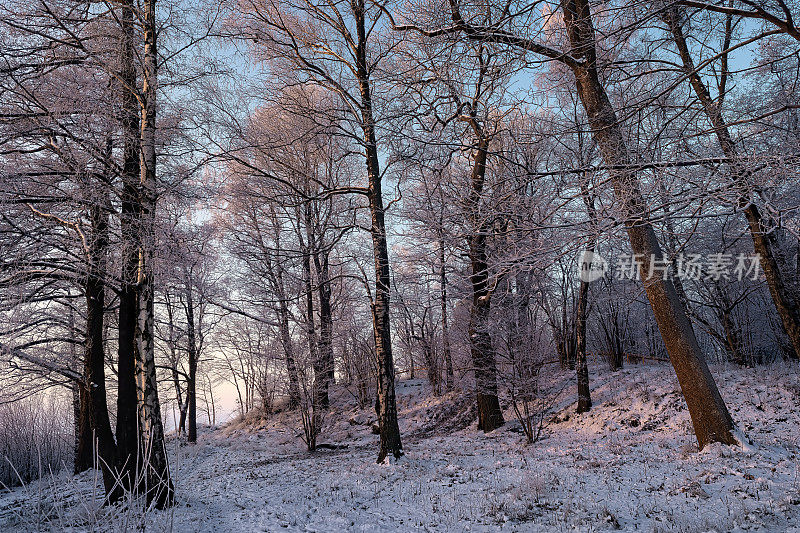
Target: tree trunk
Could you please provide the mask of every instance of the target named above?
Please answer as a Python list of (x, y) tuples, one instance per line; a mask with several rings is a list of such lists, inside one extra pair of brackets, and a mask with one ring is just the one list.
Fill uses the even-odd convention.
[(155, 0), (147, 0), (144, 4), (143, 18), (144, 28), (144, 72), (140, 127), (141, 131), (141, 188), (139, 208), (139, 265), (137, 281), (137, 319), (136, 323), (137, 371), (139, 402), (140, 441), (143, 452), (142, 464), (145, 468), (143, 479), (146, 500), (161, 509), (173, 504), (174, 493), (167, 459), (157, 386), (153, 331), (154, 323), (154, 272), (153, 265), (155, 254), (155, 213), (157, 193), (156, 174), (156, 135), (157, 57)]
[[(330, 252), (325, 246), (322, 236), (318, 239), (315, 233), (314, 216), (308, 216), (306, 228), (308, 233), (309, 246), (312, 251), (315, 270), (317, 277), (317, 289), (319, 301), (320, 332), (319, 339), (320, 356), (323, 368), (327, 375), (325, 386), (327, 399), (327, 388), (335, 379), (335, 363), (332, 340), (333, 322), (331, 300), (331, 288), (329, 272), (329, 256)], [(308, 215), (312, 215), (313, 205), (309, 204)], [(324, 408), (329, 407), (326, 402)]]
[(442, 332), (443, 348), (446, 370), (446, 390), (451, 391), (454, 387), (454, 373), (450, 343), (449, 336), (449, 331), (447, 301), (447, 285), (445, 255), (445, 247), (444, 240), (440, 238), (439, 245), (439, 264), (440, 268), (439, 272), (440, 282), (440, 299), (442, 323)]
[(77, 383), (71, 384), (73, 410), (74, 430), (74, 464), (73, 473), (77, 474), (93, 468), (93, 436), (89, 421), (89, 407), (87, 403), (87, 398), (83, 387)]
[[(329, 409), (329, 398), (328, 394), (329, 386), (333, 376), (333, 357), (331, 337), (332, 327), (330, 288), (328, 277), (327, 254), (319, 249), (314, 226), (313, 205), (309, 202), (304, 205), (305, 224), (308, 256), (305, 260), (313, 259), (317, 280), (317, 291), (319, 300), (320, 333), (318, 339), (315, 332), (316, 353), (317, 357), (313, 359), (315, 376), (315, 393), (318, 408), (325, 410)], [(313, 317), (313, 306), (310, 262), (303, 267), (307, 269), (307, 286), (310, 317)], [(325, 258), (320, 258), (321, 253)]]
[[(577, 391), (578, 395), (577, 414), (587, 412), (592, 408), (587, 360), (586, 346), (589, 281), (580, 280), (575, 322)], [(588, 186), (584, 185), (582, 189), (582, 195), (592, 225), (596, 220), (596, 215), (593, 198), (588, 191)], [(585, 251), (589, 254), (594, 254), (596, 238), (593, 234), (587, 244)]]
[(316, 412), (327, 408), (328, 402), (327, 374), (324, 370), (321, 359), (317, 336), (314, 305), (314, 294), (312, 280), (310, 250), (307, 242), (304, 246), (301, 241), (302, 256), (303, 280), (306, 306), (306, 333), (313, 373), (312, 398), (312, 411)]
[[(74, 475), (93, 468), (93, 436), (89, 420), (89, 407), (87, 403), (87, 395), (83, 393), (84, 389), (80, 383), (75, 382), (70, 385), (72, 396), (74, 435)], [(81, 361), (76, 354), (76, 342), (71, 342), (70, 347), (70, 358), (72, 362), (72, 370), (82, 374)], [(69, 323), (70, 335), (73, 341), (77, 341), (78, 333), (75, 326), (74, 309), (70, 306), (69, 317)]]
[(281, 250), (279, 225), (273, 208), (272, 214), (273, 222), (276, 228), (274, 253), (276, 258), (274, 265), (270, 252), (264, 253), (264, 260), (268, 277), (274, 291), (278, 299), (278, 325), (282, 348), (284, 352), (289, 380), (289, 388), (288, 409), (295, 409), (300, 406), (301, 398), (298, 371), (294, 354), (294, 346), (289, 327), (289, 312), (287, 296), (283, 276), (283, 267), (280, 260)]
[(594, 137), (606, 165), (621, 169), (610, 172), (616, 197), (623, 211), (627, 230), (633, 252), (642, 256), (641, 277), (658, 325), (687, 403), (700, 449), (712, 442), (733, 444), (737, 442), (733, 434), (733, 422), (704, 359), (692, 327), (671, 281), (662, 279), (658, 276), (648, 277), (651, 259), (663, 259), (635, 173), (627, 170), (630, 160), (622, 131), (615, 112), (599, 79), (596, 67), (595, 37), (588, 0), (563, 0), (562, 4), (565, 24), (573, 53), (581, 62), (572, 67), (575, 76), (578, 93), (586, 111)]
[(108, 245), (108, 216), (105, 210), (106, 206), (96, 202), (90, 207), (91, 231), (88, 244), (88, 269), (85, 287), (85, 294), (87, 307), (86, 322), (86, 342), (84, 356), (84, 381), (81, 394), (84, 398), (81, 420), (82, 429), (88, 425), (92, 435), (90, 439), (82, 439), (81, 444), (84, 449), (79, 448), (78, 456), (96, 456), (98, 465), (102, 472), (106, 498), (112, 502), (120, 498), (122, 492), (115, 479), (116, 455), (116, 446), (109, 419), (106, 394), (104, 338), (105, 288), (104, 278)]
[(320, 324), (320, 352), (323, 365), (327, 375), (327, 384), (334, 383), (335, 377), (335, 362), (333, 350), (332, 338), (333, 322), (331, 300), (331, 291), (328, 266), (328, 256), (326, 252), (319, 252), (322, 256), (322, 264), (318, 271), (318, 289)]
[(420, 346), (422, 353), (423, 360), (426, 370), (426, 376), (433, 393), (437, 396), (441, 394), (441, 386), (440, 388), (441, 377), (439, 367), (439, 362), (431, 341), (432, 327), (429, 323), (428, 315), (429, 309), (425, 307), (418, 329), (418, 336), (414, 332), (413, 319), (410, 312), (408, 312), (408, 319), (411, 324), (411, 340)]
[(186, 433), (186, 421), (188, 409), (188, 395), (187, 398), (179, 404), (179, 413), (178, 434), (181, 435)]
[(719, 284), (715, 282), (715, 290), (718, 300), (716, 306), (716, 315), (723, 329), (723, 333), (720, 337), (724, 348), (728, 355), (728, 360), (736, 364), (743, 366), (749, 366), (749, 362), (744, 354), (740, 334), (740, 330), (736, 323), (733, 314), (734, 306), (727, 294)]
[(683, 10), (675, 6), (663, 11), (662, 18), (668, 26), (676, 44), (686, 73), (693, 89), (713, 127), (723, 153), (729, 160), (732, 176), (738, 195), (737, 202), (739, 208), (743, 210), (753, 242), (755, 251), (760, 257), (760, 263), (766, 279), (768, 287), (781, 322), (792, 343), (796, 356), (800, 357), (800, 307), (788, 284), (779, 264), (778, 255), (779, 245), (776, 241), (774, 233), (770, 231), (758, 208), (752, 200), (752, 193), (748, 178), (749, 172), (740, 164), (737, 149), (722, 113), (722, 93), (719, 102), (714, 101), (695, 66), (683, 32)]
[(195, 325), (192, 282), (191, 278), (186, 280), (186, 307), (187, 329), (188, 357), (188, 374), (186, 387), (188, 423), (187, 441), (193, 443), (197, 441), (196, 383), (198, 356)]
[(123, 141), (122, 183), (120, 224), (121, 244), (121, 264), (118, 329), (118, 386), (116, 432), (118, 451), (118, 468), (123, 486), (130, 491), (136, 478), (139, 427), (137, 414), (136, 361), (135, 332), (136, 328), (136, 272), (138, 265), (137, 236), (138, 232), (136, 217), (140, 168), (139, 107), (137, 97), (137, 55), (135, 47), (134, 3), (130, 0), (123, 0), (120, 10), (120, 22), (121, 28), (119, 85), (121, 114), (120, 118)]
[(279, 307), (278, 311), (279, 323), (279, 331), (281, 339), (281, 343), (284, 351), (289, 379), (289, 409), (296, 409), (300, 404), (301, 399), (297, 366), (294, 355), (293, 344), (290, 332), (289, 323), (289, 312), (280, 267), (278, 267), (277, 277), (276, 281), (281, 290), (278, 295), (279, 301)]
[[(580, 285), (576, 313), (576, 342), (577, 346), (576, 357), (577, 393), (578, 393), (577, 412), (582, 413), (587, 412), (592, 408), (586, 350), (586, 339), (587, 307), (589, 283), (581, 280)], [(587, 251), (593, 251), (594, 246), (588, 246)]]
[(470, 282), (472, 289), (472, 304), (470, 312), (469, 333), (472, 360), (475, 377), (478, 414), (478, 428), (485, 432), (489, 432), (503, 425), (504, 421), (498, 398), (496, 359), (490, 333), (489, 317), (491, 301), (491, 289), (489, 285), (488, 267), (486, 255), (486, 241), (489, 228), (479, 212), (479, 205), (484, 183), (489, 144), (488, 138), (480, 138), (475, 153), (471, 181), (472, 188), (470, 192), (468, 205), (475, 225), (474, 233), (469, 237), (469, 256), (471, 264)]
[(390, 322), (390, 273), (384, 209), (382, 197), (382, 178), (380, 170), (367, 60), (367, 35), (364, 0), (354, 0), (351, 4), (356, 22), (357, 35), (356, 64), (361, 100), (361, 123), (368, 175), (368, 193), (371, 218), (371, 233), (374, 257), (375, 279), (375, 292), (372, 307), (374, 340), (378, 379), (376, 409), (380, 433), (380, 446), (377, 462), (382, 463), (389, 454), (398, 459), (403, 456), (397, 413), (395, 391), (395, 372), (392, 352)]

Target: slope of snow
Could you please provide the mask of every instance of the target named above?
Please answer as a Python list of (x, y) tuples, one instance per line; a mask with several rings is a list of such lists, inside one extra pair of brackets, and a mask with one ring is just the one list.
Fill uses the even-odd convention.
[(420, 379), (399, 382), (398, 399), (406, 456), (395, 464), (375, 465), (378, 437), (371, 432), (374, 413), (356, 408), (343, 388), (334, 388), (333, 407), (319, 441), (348, 447), (305, 452), (298, 415), (285, 413), (266, 418), (253, 416), (216, 431), (203, 431), (196, 446), (171, 445), (178, 504), (173, 510), (142, 512), (126, 508), (102, 509), (91, 502), (98, 480), (89, 473), (76, 477), (61, 475), (0, 496), (0, 530), (127, 530), (137, 525), (151, 531), (552, 531), (800, 531), (797, 527), (800, 498), (800, 387), (797, 365), (754, 369), (714, 368), (718, 384), (736, 422), (753, 444), (738, 448), (715, 445), (698, 454), (686, 407), (670, 367), (641, 365), (592, 376), (593, 411), (582, 415), (574, 414), (572, 375), (556, 375), (567, 386), (547, 416), (542, 439), (528, 446), (511, 409), (506, 410), (507, 426), (486, 436), (474, 430), (472, 403), (458, 392), (435, 399)]

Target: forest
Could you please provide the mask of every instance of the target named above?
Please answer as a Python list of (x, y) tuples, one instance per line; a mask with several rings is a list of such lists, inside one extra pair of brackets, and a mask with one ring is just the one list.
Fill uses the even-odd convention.
[(9, 531), (681, 531), (788, 531), (800, 526), (800, 28), (797, 0), (33, 0), (0, 0), (0, 528)]

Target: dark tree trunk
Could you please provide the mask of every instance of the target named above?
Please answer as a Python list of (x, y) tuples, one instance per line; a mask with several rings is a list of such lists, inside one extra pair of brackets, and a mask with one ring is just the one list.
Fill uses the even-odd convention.
[(585, 281), (581, 281), (579, 289), (579, 293), (576, 314), (576, 341), (577, 346), (576, 357), (577, 393), (578, 393), (577, 412), (579, 413), (588, 412), (592, 407), (589, 379), (586, 349), (586, 338), (587, 304), (589, 283)]
[(74, 426), (74, 466), (73, 471), (75, 475), (90, 469), (93, 467), (93, 435), (90, 424), (88, 399), (85, 393), (85, 388), (76, 383), (72, 385)]
[(194, 363), (190, 360), (189, 365), (189, 379), (187, 379), (187, 400), (188, 404), (187, 409), (188, 422), (187, 441), (194, 444), (197, 440), (197, 408), (196, 385), (196, 359)]
[(318, 287), (320, 323), (320, 349), (322, 361), (327, 375), (327, 384), (335, 383), (335, 363), (332, 340), (333, 322), (331, 300), (331, 291), (330, 282), (328, 274), (328, 258), (327, 254), (323, 252), (322, 267), (318, 274)]
[(472, 289), (472, 304), (470, 312), (469, 332), (472, 360), (475, 377), (478, 414), (478, 428), (485, 432), (489, 432), (503, 425), (504, 421), (498, 398), (496, 358), (491, 338), (489, 320), (491, 298), (486, 251), (486, 243), (489, 227), (479, 212), (480, 202), (484, 184), (489, 144), (489, 138), (482, 138), (478, 141), (471, 179), (471, 189), (468, 203), (474, 223), (474, 232), (469, 238), (469, 255), (471, 266), (470, 282)]
[(550, 320), (556, 343), (556, 351), (559, 358), (560, 367), (564, 370), (574, 370), (576, 363), (576, 350), (575, 325), (574, 321), (570, 321), (568, 310), (568, 302), (566, 294), (564, 296), (564, 305), (561, 306), (561, 316), (558, 320), (551, 316)]
[(481, 300), (480, 291), (474, 296), (471, 312), (469, 331), (471, 350), (475, 376), (478, 417), (478, 429), (488, 433), (503, 425), (504, 421), (497, 393), (496, 368), (495, 356), (489, 332), (489, 309), (488, 298)]
[(735, 363), (742, 366), (750, 366), (749, 362), (746, 358), (742, 350), (741, 342), (739, 337), (738, 328), (734, 322), (730, 308), (721, 309), (718, 316), (723, 327), (725, 342), (730, 360)]
[(423, 352), (423, 356), (426, 364), (427, 372), (427, 378), (432, 389), (435, 395), (441, 394), (441, 378), (439, 368), (439, 364), (429, 336), (426, 332), (426, 327), (424, 322), (421, 327), (421, 337), (420, 342)]
[(178, 367), (179, 363), (179, 358), (178, 351), (176, 347), (175, 326), (173, 307), (169, 291), (165, 291), (168, 333), (168, 345), (170, 353), (171, 369), (171, 375), (173, 384), (175, 391), (175, 396), (179, 411), (179, 419), (177, 429), (177, 434), (181, 435), (185, 434), (186, 428), (185, 424), (188, 405), (184, 400), (179, 371)]
[[(326, 392), (328, 385), (335, 381), (335, 364), (332, 339), (333, 323), (331, 299), (331, 287), (329, 271), (329, 251), (324, 242), (323, 235), (317, 237), (313, 223), (314, 217), (312, 216), (307, 227), (310, 248), (313, 252), (313, 257), (317, 281), (317, 290), (319, 302), (320, 333), (319, 338), (319, 345), (321, 361), (327, 375)], [(314, 207), (309, 205), (310, 210)], [(314, 214), (309, 211), (310, 216)]]
[(118, 467), (124, 487), (130, 490), (137, 475), (134, 471), (137, 461), (139, 428), (137, 411), (136, 360), (135, 336), (137, 308), (137, 296), (136, 281), (138, 262), (137, 240), (138, 228), (136, 221), (140, 167), (139, 110), (136, 91), (137, 85), (134, 13), (134, 5), (131, 0), (121, 1), (120, 20), (121, 27), (119, 89), (121, 114), (120, 119), (123, 138), (123, 157), (120, 230), (121, 236), (121, 264), (118, 329), (118, 386), (116, 431), (118, 450)]
[(439, 259), (440, 295), (440, 299), (442, 326), (442, 336), (445, 365), (446, 379), (446, 390), (451, 391), (454, 387), (454, 371), (450, 344), (449, 331), (447, 301), (447, 284), (444, 239), (439, 240)]
[[(372, 306), (374, 338), (378, 372), (377, 387), (378, 406), (377, 411), (381, 436), (378, 462), (383, 462), (389, 454), (399, 459), (403, 454), (396, 409), (394, 365), (393, 361), (389, 318), (390, 302), (390, 283), (389, 264), (380, 180), (378, 172), (378, 163), (377, 150), (370, 154), (370, 200), (372, 215), (372, 237), (375, 254), (375, 266), (376, 276), (375, 299)], [(374, 148), (374, 130), (367, 128), (366, 136), (372, 138)]]
[[(650, 258), (663, 259), (635, 173), (631, 171), (618, 170), (611, 173), (615, 194), (624, 214), (626, 226), (633, 252), (642, 256), (641, 274), (647, 295), (688, 406), (700, 449), (712, 442), (735, 444), (736, 440), (733, 434), (733, 422), (705, 361), (688, 318), (671, 281), (649, 276)], [(625, 169), (630, 163), (627, 147), (616, 114), (600, 81), (596, 67), (595, 35), (591, 19), (590, 7), (587, 0), (562, 0), (564, 20), (573, 54), (580, 62), (572, 65), (579, 96), (586, 111), (594, 138), (607, 166)]]
[(740, 330), (735, 321), (733, 314), (734, 306), (724, 289), (717, 283), (715, 283), (715, 290), (718, 301), (716, 308), (717, 317), (723, 329), (723, 333), (721, 336), (723, 346), (728, 355), (728, 359), (733, 363), (744, 366), (749, 366), (750, 363), (745, 356), (740, 334)]
[(356, 23), (357, 37), (356, 66), (361, 98), (361, 123), (368, 175), (368, 193), (371, 218), (371, 233), (374, 257), (375, 279), (375, 293), (372, 305), (373, 329), (378, 378), (376, 409), (380, 434), (380, 446), (377, 462), (381, 463), (390, 455), (396, 458), (403, 457), (403, 452), (397, 415), (395, 391), (395, 372), (392, 352), (390, 322), (390, 274), (380, 167), (372, 106), (372, 99), (367, 60), (367, 30), (365, 16), (365, 0), (352, 0), (351, 5)]
[(181, 402), (179, 405), (179, 416), (178, 431), (177, 429), (179, 435), (186, 433), (186, 421), (188, 409), (188, 396), (185, 401)]
[(192, 281), (188, 278), (186, 290), (186, 306), (187, 330), (188, 356), (188, 372), (186, 388), (187, 402), (188, 427), (187, 438), (188, 442), (193, 443), (197, 441), (197, 412), (196, 383), (198, 356), (196, 333), (195, 324)]
[[(592, 407), (587, 360), (586, 347), (589, 281), (581, 280), (579, 288), (575, 322), (577, 393), (578, 394), (577, 413), (588, 412)], [(582, 194), (590, 220), (594, 226), (596, 215), (593, 197), (589, 194), (588, 185), (583, 185)], [(592, 234), (585, 249), (588, 254), (593, 254), (595, 250), (595, 238)]]
[(88, 268), (85, 286), (85, 293), (87, 309), (86, 318), (86, 342), (84, 354), (84, 381), (81, 392), (83, 409), (81, 415), (81, 426), (83, 431), (87, 425), (90, 429), (91, 438), (82, 440), (77, 454), (82, 457), (95, 457), (102, 472), (106, 498), (110, 501), (115, 501), (121, 497), (122, 492), (115, 479), (116, 455), (116, 447), (108, 413), (105, 378), (104, 325), (105, 301), (105, 284), (104, 280), (108, 242), (108, 224), (106, 207), (98, 202), (90, 207), (90, 216), (92, 229), (88, 243), (89, 254), (87, 258)]
[[(586, 280), (580, 282), (576, 314), (576, 360), (577, 392), (578, 396), (577, 409), (578, 413), (588, 412), (592, 407), (589, 379), (586, 349), (587, 317), (588, 295), (589, 284)], [(589, 244), (587, 251), (593, 252), (594, 246)]]
[(310, 202), (305, 207), (305, 216), (308, 247), (315, 269), (317, 283), (316, 287), (319, 303), (319, 310), (320, 328), (318, 340), (318, 354), (319, 358), (315, 372), (315, 381), (319, 380), (317, 387), (318, 406), (326, 411), (329, 407), (329, 387), (334, 377), (334, 360), (332, 342), (332, 323), (331, 292), (328, 265), (328, 251), (324, 249), (324, 243), (316, 236), (313, 206)]
[[(722, 113), (722, 93), (718, 102), (714, 101), (695, 66), (683, 32), (683, 10), (675, 6), (663, 11), (662, 17), (668, 26), (678, 49), (686, 74), (695, 93), (713, 127), (722, 151), (729, 160), (733, 180), (738, 192), (737, 203), (744, 213), (753, 242), (755, 252), (760, 256), (760, 263), (766, 279), (768, 287), (781, 322), (792, 343), (796, 355), (800, 357), (800, 307), (781, 269), (778, 256), (779, 244), (776, 240), (775, 233), (771, 231), (756, 205), (752, 200), (753, 192), (748, 179), (749, 172), (740, 164), (737, 149)], [(727, 76), (727, 72), (723, 72), (722, 76)]]

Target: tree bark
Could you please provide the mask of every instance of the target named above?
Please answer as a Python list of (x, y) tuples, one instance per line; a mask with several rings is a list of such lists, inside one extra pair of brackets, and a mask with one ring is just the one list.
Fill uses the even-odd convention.
[(730, 361), (738, 365), (747, 366), (749, 362), (745, 356), (740, 334), (740, 329), (735, 322), (733, 311), (735, 307), (725, 291), (720, 287), (718, 283), (715, 283), (715, 291), (719, 302), (715, 305), (717, 317), (723, 329), (723, 334), (720, 336), (722, 341), (723, 347), (727, 353)]
[[(576, 367), (578, 400), (576, 409), (578, 414), (590, 411), (592, 405), (588, 369), (586, 347), (589, 281), (581, 280), (579, 288), (575, 322), (576, 334)], [(592, 224), (597, 219), (593, 199), (589, 194), (588, 188), (584, 185), (582, 195)], [(592, 235), (587, 244), (585, 251), (590, 254), (594, 254), (596, 237)]]
[(322, 250), (318, 255), (322, 255), (321, 264), (317, 258), (317, 272), (319, 305), (320, 325), (320, 352), (324, 370), (327, 374), (327, 385), (334, 383), (335, 377), (335, 363), (332, 339), (333, 322), (331, 300), (331, 291), (329, 275), (328, 254)]
[(128, 490), (132, 489), (136, 475), (139, 431), (137, 409), (135, 332), (136, 328), (136, 272), (138, 265), (136, 212), (138, 199), (138, 185), (140, 170), (139, 106), (137, 96), (137, 54), (135, 48), (134, 3), (130, 0), (121, 1), (120, 14), (121, 36), (119, 46), (119, 58), (118, 89), (120, 93), (121, 114), (120, 118), (123, 148), (120, 230), (121, 236), (121, 263), (118, 329), (118, 386), (116, 431), (118, 451), (118, 468), (123, 486)]
[[(327, 388), (335, 379), (335, 363), (332, 340), (333, 321), (331, 299), (331, 288), (329, 270), (329, 258), (330, 252), (324, 241), (324, 235), (316, 236), (316, 226), (314, 222), (313, 204), (309, 204), (306, 228), (308, 233), (309, 246), (311, 250), (317, 278), (317, 290), (319, 302), (320, 333), (319, 338), (319, 347), (321, 360), (323, 368), (327, 375), (327, 380), (325, 385), (327, 398)], [(328, 407), (327, 402), (324, 407)]]
[(713, 127), (723, 154), (729, 158), (732, 178), (738, 194), (737, 205), (745, 214), (755, 251), (760, 257), (760, 264), (765, 276), (770, 293), (784, 329), (792, 343), (796, 357), (800, 357), (800, 307), (787, 282), (778, 260), (779, 245), (776, 240), (774, 232), (769, 231), (768, 225), (751, 197), (752, 193), (748, 178), (749, 173), (739, 161), (739, 154), (722, 113), (721, 101), (725, 94), (720, 94), (720, 100), (715, 103), (696, 68), (683, 31), (683, 10), (673, 6), (662, 12), (662, 18), (668, 26), (678, 49), (685, 72), (696, 95)]
[(380, 170), (367, 57), (367, 31), (365, 17), (365, 0), (352, 0), (351, 5), (356, 23), (357, 36), (356, 57), (356, 72), (361, 98), (361, 124), (368, 176), (368, 194), (371, 217), (371, 236), (373, 245), (375, 276), (375, 292), (372, 307), (374, 340), (378, 379), (376, 408), (380, 433), (380, 446), (377, 462), (381, 463), (390, 455), (398, 459), (403, 456), (397, 413), (395, 391), (395, 372), (392, 352), (390, 322), (390, 273), (384, 209), (382, 197), (382, 178)]
[[(92, 468), (93, 464), (93, 437), (89, 420), (89, 407), (87, 403), (87, 397), (81, 384), (74, 381), (70, 386), (72, 396), (74, 435), (74, 450), (73, 473), (77, 474)], [(78, 357), (76, 351), (76, 343), (72, 342), (70, 346), (70, 356), (72, 363), (72, 370), (78, 374), (83, 375), (81, 367), (82, 362)], [(74, 341), (78, 338), (78, 333), (75, 326), (74, 309), (70, 306), (69, 319), (70, 335)]]
[[(587, 307), (589, 283), (585, 281), (580, 281), (579, 293), (576, 312), (576, 342), (577, 346), (576, 357), (577, 393), (578, 397), (577, 408), (577, 413), (582, 413), (587, 412), (592, 408), (586, 349), (586, 339)], [(587, 246), (587, 250), (593, 251), (593, 245), (591, 249)]]
[(446, 390), (451, 391), (454, 387), (454, 371), (450, 344), (449, 331), (447, 301), (447, 284), (445, 254), (445, 244), (443, 239), (439, 240), (439, 264), (440, 268), (439, 272), (440, 284), (440, 299), (442, 326), (442, 335), (446, 377)]
[(441, 395), (441, 378), (438, 360), (431, 341), (430, 334), (431, 327), (428, 327), (427, 310), (423, 315), (422, 322), (420, 325), (420, 337), (419, 341), (423, 352), (423, 356), (427, 370), (427, 378), (435, 395)]
[(192, 281), (190, 276), (186, 281), (186, 306), (188, 357), (188, 372), (186, 390), (188, 424), (187, 441), (194, 444), (197, 440), (197, 411), (196, 382), (198, 358), (194, 311), (194, 303)]
[[(634, 254), (641, 254), (642, 264), (640, 271), (648, 298), (687, 403), (700, 449), (714, 441), (733, 445), (737, 442), (733, 434), (733, 422), (704, 359), (692, 327), (671, 280), (663, 280), (660, 276), (648, 277), (652, 258), (664, 260), (634, 172), (623, 170), (611, 172), (615, 195), (623, 211), (628, 234)], [(565, 23), (573, 54), (580, 62), (572, 66), (579, 96), (586, 111), (594, 137), (606, 165), (626, 168), (630, 162), (628, 151), (616, 114), (600, 81), (596, 67), (595, 35), (588, 0), (563, 0), (562, 5)]]
[(153, 334), (154, 320), (154, 273), (153, 264), (155, 256), (155, 213), (157, 193), (156, 174), (156, 143), (157, 53), (157, 36), (155, 0), (147, 0), (144, 4), (143, 16), (144, 30), (144, 71), (140, 127), (141, 131), (141, 186), (138, 218), (139, 228), (139, 264), (137, 280), (137, 319), (136, 324), (137, 368), (137, 379), (139, 398), (140, 443), (143, 453), (142, 464), (145, 468), (143, 478), (145, 499), (160, 509), (172, 505), (174, 498), (174, 492), (168, 465), (158, 396)]
[(90, 425), (89, 408), (87, 401), (87, 396), (84, 391), (84, 387), (77, 383), (71, 384), (74, 424), (74, 450), (73, 473), (77, 474), (93, 468), (93, 436)]
[(82, 446), (78, 451), (79, 456), (95, 457), (102, 472), (106, 498), (111, 502), (118, 500), (122, 496), (121, 487), (116, 484), (115, 476), (116, 458), (116, 447), (108, 413), (105, 378), (104, 325), (105, 301), (105, 283), (106, 257), (108, 246), (108, 220), (105, 206), (95, 202), (90, 208), (91, 232), (88, 243), (87, 274), (85, 285), (85, 293), (87, 309), (86, 320), (86, 340), (84, 356), (84, 381), (81, 388), (81, 395), (84, 399), (81, 415), (81, 428), (90, 427), (91, 439), (81, 439)]
[(468, 204), (475, 227), (469, 239), (469, 255), (471, 266), (470, 282), (472, 289), (472, 303), (470, 312), (469, 333), (472, 360), (475, 377), (478, 414), (478, 428), (485, 432), (489, 432), (503, 425), (504, 421), (498, 398), (496, 358), (490, 334), (489, 318), (491, 299), (486, 252), (486, 242), (489, 229), (479, 212), (479, 206), (484, 184), (489, 145), (489, 139), (481, 136), (477, 145), (471, 178), (471, 189), (468, 200)]

